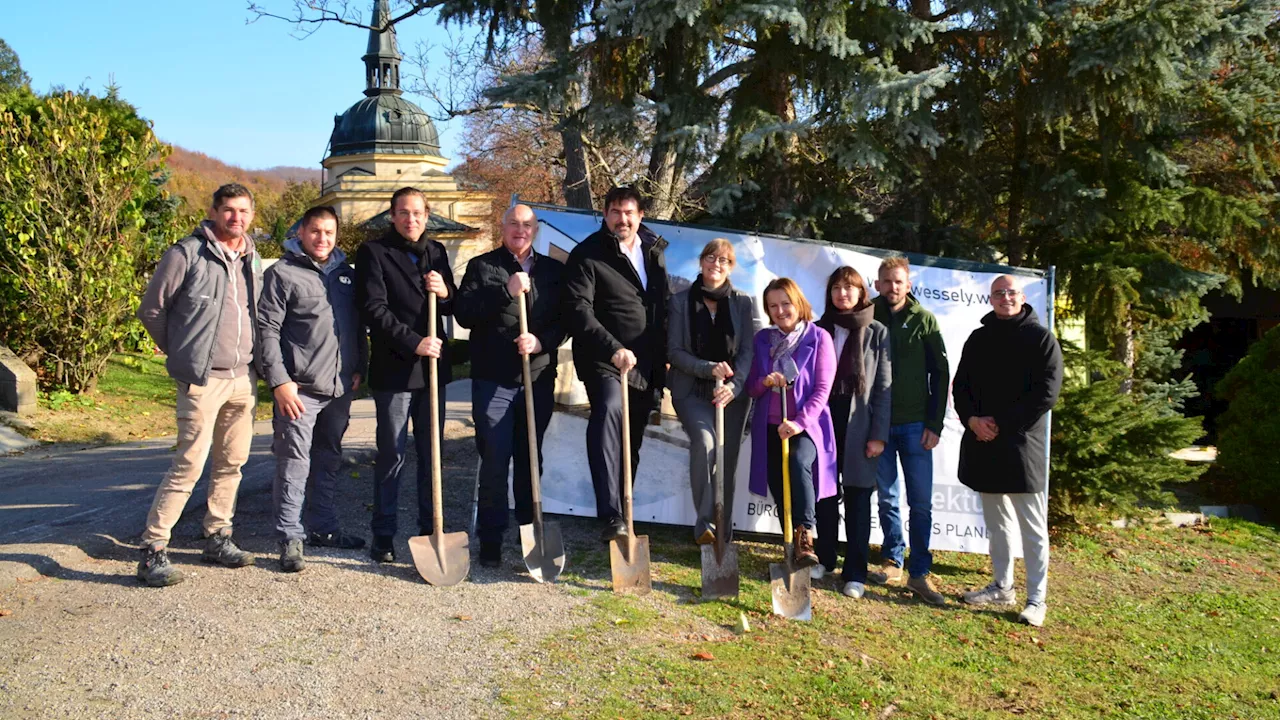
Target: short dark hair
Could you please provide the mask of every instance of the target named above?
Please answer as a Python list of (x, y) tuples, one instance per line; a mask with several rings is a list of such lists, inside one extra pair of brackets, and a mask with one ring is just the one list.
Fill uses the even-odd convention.
[(425, 209), (429, 214), (430, 210), (430, 204), (423, 192), (413, 187), (406, 186), (399, 189), (392, 195), (390, 207), (393, 214), (396, 210), (397, 204), (400, 199), (407, 196), (416, 196), (421, 198)]
[(826, 288), (825, 312), (829, 313), (835, 311), (831, 300), (832, 292), (837, 284), (846, 284), (858, 288), (861, 294), (859, 301), (859, 306), (865, 305), (869, 300), (868, 288), (864, 279), (856, 269), (850, 266), (843, 266), (836, 269), (829, 277)]
[(615, 186), (609, 190), (605, 197), (604, 204), (604, 211), (607, 213), (612, 206), (630, 200), (635, 202), (638, 209), (643, 212), (645, 208), (643, 197), (638, 190), (630, 186)]
[(340, 226), (340, 221), (335, 209), (330, 205), (312, 207), (305, 211), (298, 224), (299, 228), (305, 227), (311, 220), (322, 217), (328, 217), (333, 219), (336, 226)]
[(243, 185), (238, 183), (228, 183), (219, 187), (213, 194), (211, 207), (217, 209), (226, 200), (234, 198), (243, 197), (249, 198), (252, 207), (254, 201), (254, 197), (251, 191)]

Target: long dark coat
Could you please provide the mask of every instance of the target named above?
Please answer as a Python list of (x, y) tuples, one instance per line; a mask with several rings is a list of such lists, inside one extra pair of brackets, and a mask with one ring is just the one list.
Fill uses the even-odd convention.
[[(965, 429), (961, 444), (958, 476), (964, 485), (980, 493), (1023, 493), (1043, 491), (1047, 487), (1046, 446), (1047, 414), (1056, 404), (1062, 384), (1063, 362), (1059, 344), (1051, 332), (1041, 324), (1032, 308), (1025, 304), (1021, 315), (1005, 320), (990, 312), (966, 341), (953, 385), (954, 406)], [(970, 417), (994, 417), (998, 430), (997, 438), (981, 443), (968, 425)]]

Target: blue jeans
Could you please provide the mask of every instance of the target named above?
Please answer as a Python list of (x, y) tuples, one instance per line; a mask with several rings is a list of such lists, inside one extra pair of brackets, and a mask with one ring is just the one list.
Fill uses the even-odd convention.
[(911, 557), (907, 569), (910, 576), (916, 578), (929, 575), (932, 558), (929, 548), (932, 531), (932, 451), (925, 450), (921, 444), (924, 425), (921, 421), (891, 426), (889, 441), (879, 461), (877, 472), (880, 523), (883, 531), (882, 558), (902, 567), (905, 550), (900, 513), (900, 498), (897, 469), (899, 455), (902, 463), (909, 512)]

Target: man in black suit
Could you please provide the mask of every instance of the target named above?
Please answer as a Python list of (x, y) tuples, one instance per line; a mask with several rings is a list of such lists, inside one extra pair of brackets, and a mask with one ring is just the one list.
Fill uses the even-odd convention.
[[(519, 203), (504, 213), (501, 246), (471, 259), (460, 287), (454, 313), (459, 324), (470, 329), (472, 404), (480, 466), (477, 531), (480, 543), (479, 564), (489, 567), (500, 566), (502, 541), (508, 522), (508, 471), (515, 460), (512, 488), (518, 525), (533, 523), (531, 463), (521, 355), (529, 356), (539, 468), (542, 464), (542, 441), (553, 412), (557, 352), (563, 338), (560, 301), (563, 264), (532, 249), (539, 225), (533, 209)], [(525, 295), (529, 332), (521, 334), (518, 297)]]
[(399, 479), (405, 463), (409, 423), (412, 418), (417, 455), (419, 534), (433, 533), (432, 492), (429, 471), (431, 442), (443, 443), (443, 421), (438, 437), (431, 438), (427, 358), (440, 358), (440, 418), (444, 417), (444, 388), (451, 376), (446, 343), (428, 336), (428, 292), (436, 294), (438, 315), (450, 315), (456, 290), (445, 247), (424, 235), (429, 211), (425, 196), (418, 190), (407, 186), (395, 192), (391, 201), (392, 230), (360, 246), (356, 253), (357, 298), (363, 322), (370, 330), (369, 386), (375, 400), (377, 416), (372, 558), (379, 562), (394, 562), (393, 540), (396, 530)]
[(641, 197), (632, 187), (612, 188), (606, 196), (604, 226), (573, 248), (566, 267), (565, 323), (573, 338), (573, 356), (578, 377), (584, 382), (591, 408), (587, 434), (587, 456), (596, 497), (598, 517), (604, 522), (602, 541), (607, 542), (628, 535), (621, 508), (621, 374), (626, 373), (630, 407), (631, 465), (634, 475), (649, 414), (659, 404), (665, 381), (667, 354), (666, 314), (669, 289), (664, 252), (667, 242), (641, 223), (643, 216)]

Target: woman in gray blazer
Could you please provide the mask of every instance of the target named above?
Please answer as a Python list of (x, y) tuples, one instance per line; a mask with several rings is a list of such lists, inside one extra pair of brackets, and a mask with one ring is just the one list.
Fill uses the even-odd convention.
[(876, 484), (878, 461), (889, 435), (891, 400), (890, 342), (887, 327), (873, 319), (874, 309), (869, 300), (865, 282), (855, 268), (844, 266), (834, 271), (828, 281), (824, 314), (815, 324), (831, 333), (838, 362), (829, 403), (834, 424), (841, 480), (840, 494), (819, 501), (815, 510), (818, 535), (816, 546), (820, 564), (811, 568), (811, 577), (818, 578), (835, 569), (840, 497), (843, 497), (847, 546), (841, 593), (854, 598), (862, 597), (868, 577), (867, 561), (870, 526), (870, 499)]
[[(690, 439), (690, 479), (693, 501), (697, 516), (694, 533), (697, 544), (713, 543), (717, 531), (726, 533), (726, 541), (731, 537), (735, 472), (751, 399), (742, 391), (753, 360), (753, 336), (762, 326), (754, 298), (732, 286), (728, 278), (737, 260), (731, 242), (718, 237), (707, 244), (700, 255), (700, 273), (689, 289), (674, 294), (669, 302), (668, 331), (670, 369), (667, 381), (676, 413)], [(724, 486), (725, 528), (716, 528), (714, 516), (715, 406), (724, 406)], [(717, 377), (725, 382), (718, 394), (714, 387)]]

